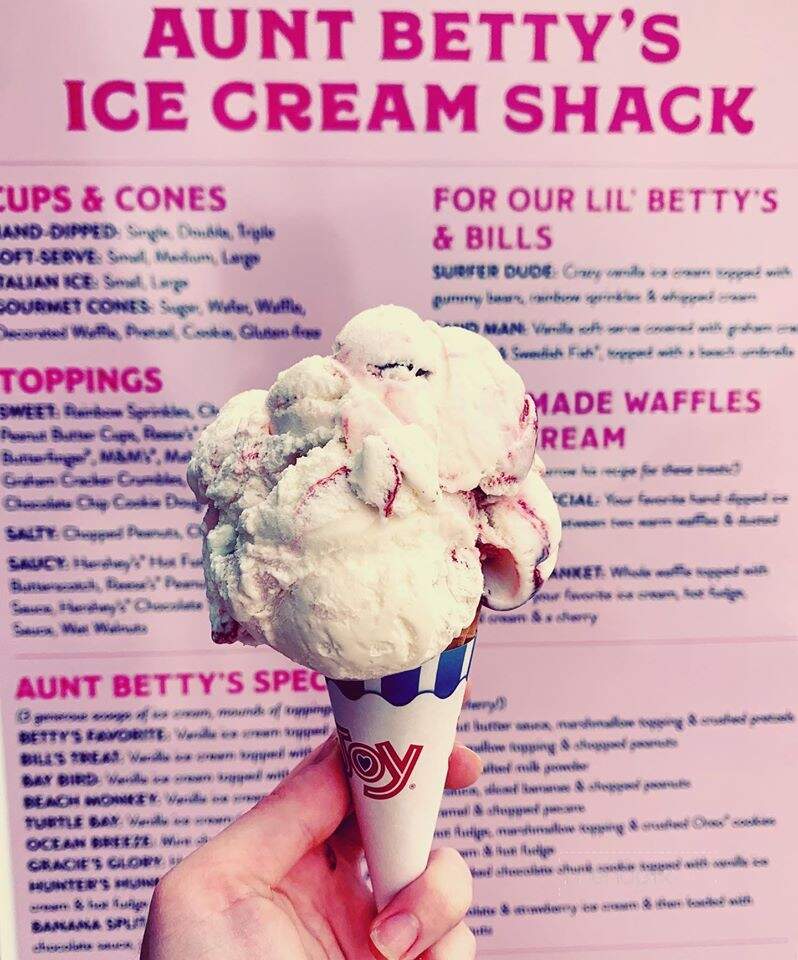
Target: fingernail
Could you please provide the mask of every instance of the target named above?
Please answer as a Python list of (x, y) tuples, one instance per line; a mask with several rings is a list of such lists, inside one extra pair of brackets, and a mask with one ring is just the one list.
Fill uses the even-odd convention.
[(420, 925), (418, 920), (414, 915), (407, 913), (397, 913), (382, 921), (373, 928), (371, 934), (371, 941), (382, 956), (387, 960), (400, 960), (409, 950), (417, 939), (420, 931)]
[(289, 774), (287, 779), (291, 778), (324, 760), (332, 751), (337, 748), (337, 735), (333, 732), (319, 747), (307, 754), (294, 768)]
[(338, 745), (338, 736), (336, 732), (332, 732), (328, 736), (326, 740), (322, 743), (319, 749), (318, 754), (319, 759), (324, 758), (336, 749)]
[(466, 747), (469, 752), (476, 762), (478, 767), (478, 776), (482, 774), (484, 766), (481, 756), (471, 749)]
[(312, 766), (321, 762), (327, 758), (333, 750), (337, 749), (337, 736), (334, 732), (312, 752), (306, 758), (307, 762), (307, 766)]

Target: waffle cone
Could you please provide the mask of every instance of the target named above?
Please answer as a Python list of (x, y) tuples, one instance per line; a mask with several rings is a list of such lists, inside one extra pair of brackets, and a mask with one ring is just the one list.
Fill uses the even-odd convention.
[(461, 646), (474, 639), (477, 635), (482, 604), (481, 600), (477, 607), (475, 615), (470, 624), (463, 628), (459, 635), (452, 640), (446, 649), (452, 649)]

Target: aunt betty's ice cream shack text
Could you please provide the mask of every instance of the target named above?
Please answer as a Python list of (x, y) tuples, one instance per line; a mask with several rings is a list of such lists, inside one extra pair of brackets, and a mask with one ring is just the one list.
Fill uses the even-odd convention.
[[(514, 9), (511, 4), (505, 9), (415, 12), (407, 10), (224, 8), (153, 7), (136, 41), (144, 63), (154, 67), (147, 79), (63, 79), (68, 131), (187, 131), (195, 112), (204, 111), (218, 128), (228, 131), (372, 133), (393, 132), (476, 132), (498, 123), (513, 133), (668, 133), (681, 136), (699, 133), (749, 135), (755, 130), (754, 85), (694, 85), (687, 76), (679, 85), (662, 89), (655, 68), (678, 60), (688, 42), (678, 14), (623, 8), (609, 14)], [(593, 84), (589, 64), (626, 56), (650, 83)], [(172, 64), (203, 60), (212, 86), (203, 90), (177, 75)], [(571, 66), (585, 64), (585, 86), (554, 83), (548, 65)], [(392, 82), (358, 83), (361, 67), (376, 61), (385, 64)], [(323, 79), (309, 84), (298, 72), (308, 60), (323, 66)], [(467, 63), (483, 65), (482, 82), (460, 82)], [(260, 73), (242, 70), (239, 61), (269, 65)], [(167, 79), (155, 72), (160, 61), (170, 62)], [(401, 66), (412, 72), (412, 82), (404, 79)], [(211, 67), (219, 63), (218, 81)]]

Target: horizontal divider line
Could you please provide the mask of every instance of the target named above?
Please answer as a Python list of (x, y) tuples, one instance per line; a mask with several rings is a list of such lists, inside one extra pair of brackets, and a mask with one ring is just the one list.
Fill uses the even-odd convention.
[(644, 943), (630, 943), (599, 945), (550, 946), (546, 947), (536, 946), (489, 949), (479, 949), (479, 956), (521, 956), (531, 954), (569, 953), (590, 952), (603, 952), (632, 950), (688, 949), (749, 946), (774, 946), (790, 944), (790, 940), (786, 938), (752, 938), (709, 941), (660, 942)]
[(629, 638), (611, 639), (559, 640), (520, 640), (483, 641), (481, 647), (535, 647), (606, 646), (652, 646), (714, 644), (723, 645), (737, 645), (753, 643), (784, 642), (791, 643), (798, 642), (798, 636), (764, 636), (762, 637), (734, 637), (660, 638), (638, 639)]
[(232, 159), (171, 159), (167, 160), (121, 159), (0, 160), (0, 166), (19, 167), (147, 167), (318, 167), (372, 167), (449, 168), (453, 169), (474, 168), (550, 169), (554, 171), (562, 169), (648, 169), (663, 170), (672, 169), (727, 170), (798, 170), (798, 161), (778, 163), (737, 163), (706, 161), (674, 161), (667, 163), (658, 161), (623, 162), (605, 161), (582, 162), (552, 159), (545, 161), (508, 161), (494, 160), (472, 161), (430, 160), (373, 160), (333, 159), (288, 159), (284, 160)]
[[(480, 648), (514, 648), (605, 646), (633, 646), (684, 645), (701, 644), (734, 645), (769, 643), (798, 643), (798, 636), (764, 636), (758, 637), (715, 638), (709, 637), (695, 638), (646, 639), (590, 640), (536, 640), (480, 641)], [(63, 660), (95, 658), (100, 659), (141, 659), (180, 656), (208, 656), (212, 655), (229, 656), (261, 656), (262, 652), (258, 647), (229, 646), (190, 648), (172, 650), (76, 651), (38, 651), (13, 654), (13, 660)]]

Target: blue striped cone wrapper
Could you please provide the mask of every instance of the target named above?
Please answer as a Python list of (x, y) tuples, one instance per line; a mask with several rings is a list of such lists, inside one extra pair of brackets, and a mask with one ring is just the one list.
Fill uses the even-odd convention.
[(326, 680), (346, 772), (350, 779), (352, 794), (378, 910), (383, 908), (397, 892), (424, 872), (430, 853), (447, 770), (476, 641), (475, 636), (461, 645), (451, 647), (415, 669), (368, 681)]

